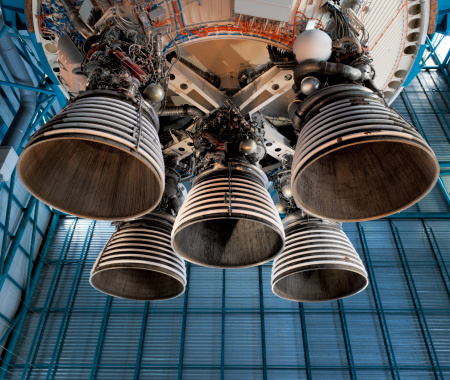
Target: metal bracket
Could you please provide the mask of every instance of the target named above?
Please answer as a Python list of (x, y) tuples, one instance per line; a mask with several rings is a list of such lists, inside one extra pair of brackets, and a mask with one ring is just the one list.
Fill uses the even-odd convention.
[(281, 70), (277, 67), (273, 67), (234, 95), (231, 100), (241, 112), (244, 117), (247, 113), (251, 115), (276, 99), (290, 89), (294, 83), (292, 70)]
[(184, 99), (201, 110), (207, 115), (216, 109), (222, 106), (227, 98), (222, 92), (182, 63), (178, 61), (174, 65), (171, 71), (169, 83), (169, 89), (175, 92)]

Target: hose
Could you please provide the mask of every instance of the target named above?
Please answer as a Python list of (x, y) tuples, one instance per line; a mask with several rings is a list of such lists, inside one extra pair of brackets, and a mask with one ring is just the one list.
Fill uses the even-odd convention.
[(86, 39), (95, 34), (92, 30), (81, 18), (78, 11), (71, 0), (60, 0), (64, 8), (67, 13), (67, 15), (73, 24), (76, 30)]
[(295, 83), (299, 84), (303, 78), (305, 76), (310, 73), (317, 73), (327, 75), (337, 75), (347, 79), (355, 81), (361, 79), (362, 75), (361, 71), (358, 69), (344, 64), (338, 63), (333, 63), (325, 61), (306, 60), (298, 64), (298, 65), (294, 72), (294, 77)]
[(167, 107), (163, 110), (159, 112), (159, 116), (177, 116), (181, 117), (192, 116), (196, 116), (200, 118), (204, 118), (204, 113), (199, 109), (198, 108), (193, 106), (183, 105), (184, 106), (172, 107)]

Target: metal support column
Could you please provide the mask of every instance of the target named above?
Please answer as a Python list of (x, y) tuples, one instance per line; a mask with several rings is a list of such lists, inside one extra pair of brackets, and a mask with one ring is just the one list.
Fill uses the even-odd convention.
[(391, 340), (383, 306), (372, 262), (364, 230), (360, 223), (356, 223), (358, 230), (359, 237), (361, 242), (362, 252), (366, 263), (370, 286), (374, 299), (375, 303), (384, 343), (389, 363), (391, 374), (394, 380), (400, 379), (400, 376), (393, 347)]
[(412, 299), (415, 309), (415, 313), (420, 326), (424, 341), (431, 364), (433, 367), (433, 371), (436, 379), (444, 380), (444, 378), (434, 346), (430, 332), (426, 320), (425, 316), (415, 284), (404, 248), (397, 227), (394, 226), (391, 220), (388, 220), (392, 235), (394, 238), (395, 245), (406, 280), (410, 295)]
[(424, 220), (421, 220), (423, 228), (427, 237), (428, 242), (430, 246), (437, 264), (448, 297), (450, 298), (450, 275), (439, 246), (433, 230)]
[(267, 380), (267, 368), (266, 347), (265, 325), (264, 304), (263, 284), (262, 275), (262, 271), (261, 266), (258, 266), (259, 282), (260, 305), (261, 331), (262, 356), (263, 366), (263, 380)]
[(183, 311), (182, 324), (181, 336), (179, 356), (178, 371), (178, 380), (182, 380), (184, 356), (185, 340), (186, 329), (187, 311), (188, 306), (189, 288), (190, 262), (186, 262), (186, 270), (187, 282), (184, 297)]
[(111, 307), (113, 299), (111, 296), (107, 296), (105, 304), (103, 316), (97, 342), (93, 365), (92, 365), (90, 377), (91, 380), (95, 380), (97, 378), (97, 374), (100, 362), (102, 351), (106, 333), (107, 326), (110, 314)]
[(312, 380), (311, 365), (309, 353), (309, 349), (307, 333), (306, 322), (305, 313), (303, 303), (299, 302), (299, 311), (301, 324), (302, 334), (303, 346), (304, 352), (305, 364), (306, 368), (307, 380)]
[[(406, 91), (402, 91), (400, 95), (404, 103), (408, 113), (414, 125), (421, 133), (425, 140), (429, 143), (429, 141), (426, 135), (423, 127), (413, 107), (408, 95)], [(446, 189), (440, 176), (439, 175), (438, 183), (450, 209), (450, 197)], [(450, 144), (450, 136), (445, 130), (441, 123), (441, 127), (445, 135), (448, 143)], [(439, 119), (436, 114), (437, 119)]]
[[(11, 359), (17, 343), (21, 334), (22, 327), (26, 317), (32, 297), (36, 288), (38, 280), (42, 270), (48, 250), (58, 223), (59, 218), (59, 214), (53, 214), (52, 218), (46, 233), (43, 246), (39, 253), (39, 260), (36, 260), (37, 263), (35, 267), (29, 287), (26, 288), (27, 293), (21, 310), (13, 323), (10, 327), (9, 333), (11, 333), (10, 341), (7, 347), (7, 353), (4, 358), (0, 371), (0, 378), (1, 380), (5, 379)], [(6, 333), (2, 338), (1, 345), (8, 335)]]
[(145, 304), (143, 312), (141, 327), (139, 343), (138, 347), (137, 358), (135, 367), (134, 380), (138, 380), (139, 378), (141, 368), (142, 358), (143, 348), (145, 337), (147, 326), (148, 317), (150, 308), (150, 302), (146, 301)]
[(7, 240), (9, 233), (9, 226), (11, 211), (13, 197), (15, 181), (16, 173), (16, 169), (14, 169), (12, 174), (11, 179), (8, 196), (8, 200), (6, 214), (5, 218), (4, 231), (2, 242), (0, 262), (0, 274), (4, 274), (4, 263), (6, 255)]
[(343, 302), (340, 298), (337, 302), (339, 311), (339, 315), (343, 332), (346, 353), (347, 355), (348, 366), (350, 374), (350, 378), (353, 380), (357, 379), (351, 344), (345, 312)]
[(20, 244), (23, 235), (27, 225), (31, 217), (32, 212), (36, 204), (36, 199), (31, 195), (27, 206), (24, 211), (16, 232), (13, 238), (11, 243), (4, 263), (2, 276), (0, 282), (0, 288), (3, 287), (5, 280), (15, 256)]
[(76, 218), (68, 230), (62, 247), (59, 256), (50, 284), (44, 304), (42, 308), (41, 313), (30, 348), (22, 374), (23, 379), (25, 375), (28, 380), (31, 376), (31, 369), (34, 365), (40, 346), (45, 329), (49, 314), (48, 311), (51, 308), (61, 276), (62, 261), (64, 260), (70, 247), (76, 226), (78, 218)]
[[(449, 135), (450, 131), (450, 127), (445, 117), (439, 118), (439, 115), (443, 117), (443, 112), (435, 98), (434, 94), (429, 87), (426, 81), (421, 80), (422, 73), (421, 75), (420, 72), (417, 76), (418, 81), (435, 115), (442, 130), (448, 139), (450, 139)], [(427, 89), (424, 88), (426, 84)], [(413, 108), (413, 112), (415, 112), (414, 110)]]
[(67, 332), (77, 292), (81, 279), (81, 273), (84, 268), (86, 259), (90, 246), (95, 227), (96, 221), (94, 220), (90, 225), (84, 241), (83, 247), (81, 251), (78, 263), (72, 283), (65, 309), (56, 341), (47, 374), (47, 379), (54, 379), (56, 374), (57, 368)]
[(224, 380), (225, 375), (224, 371), (225, 363), (225, 328), (226, 316), (225, 312), (226, 300), (226, 273), (224, 268), (222, 271), (222, 320), (221, 341), (221, 380)]

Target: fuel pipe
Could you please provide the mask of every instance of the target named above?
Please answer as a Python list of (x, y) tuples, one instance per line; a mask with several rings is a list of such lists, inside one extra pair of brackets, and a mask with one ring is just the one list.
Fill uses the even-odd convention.
[(147, 74), (135, 63), (130, 60), (124, 53), (118, 50), (109, 50), (109, 54), (113, 56), (115, 59), (129, 70), (131, 74), (131, 76), (141, 81), (142, 81)]
[(300, 83), (303, 77), (310, 73), (318, 73), (326, 75), (333, 75), (340, 76), (347, 79), (355, 81), (362, 79), (362, 74), (360, 70), (351, 66), (339, 63), (333, 63), (325, 61), (306, 60), (298, 64), (298, 65), (294, 71), (294, 79), (296, 83)]

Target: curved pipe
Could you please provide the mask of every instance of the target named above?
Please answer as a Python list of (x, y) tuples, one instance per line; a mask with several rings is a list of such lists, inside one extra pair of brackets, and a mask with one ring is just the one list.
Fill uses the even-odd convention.
[(310, 107), (331, 95), (335, 94), (338, 91), (345, 94), (347, 96), (353, 96), (365, 92), (365, 96), (379, 100), (379, 95), (368, 93), (366, 87), (360, 85), (344, 84), (332, 86), (312, 94), (302, 102), (295, 98), (290, 104), (288, 108), (288, 113), (295, 130), (299, 131), (301, 127), (302, 119), (308, 111)]
[(73, 24), (76, 30), (86, 39), (95, 34), (92, 30), (81, 18), (78, 11), (71, 0), (60, 0), (63, 7), (67, 13), (67, 15)]
[(354, 37), (348, 36), (346, 37), (344, 37), (338, 40), (340, 43), (345, 42), (351, 42), (355, 44), (357, 48), (357, 53), (361, 54), (363, 51), (360, 41)]
[(165, 188), (164, 191), (165, 195), (168, 197), (173, 210), (174, 210), (177, 215), (184, 201), (184, 195), (180, 190), (179, 185), (181, 178), (180, 174), (177, 172), (175, 168), (166, 166)]
[[(31, 121), (36, 108), (36, 93), (31, 90), (19, 89), (20, 99), (19, 108), (2, 142), (1, 146), (11, 146), (17, 151), (27, 128)], [(0, 54), (15, 83), (33, 87), (35, 86), (29, 72), (18, 52), (16, 47), (9, 34), (6, 32), (0, 40)], [(5, 26), (0, 15), (0, 30)]]
[(299, 83), (303, 77), (310, 73), (318, 73), (326, 75), (338, 75), (344, 78), (355, 81), (361, 79), (362, 75), (361, 71), (358, 69), (344, 64), (338, 63), (333, 63), (325, 61), (306, 60), (298, 64), (298, 65), (294, 72), (294, 78), (296, 83)]
[(191, 116), (196, 116), (200, 118), (204, 118), (204, 113), (199, 109), (197, 107), (185, 105), (183, 106), (171, 107), (167, 107), (163, 110), (158, 112), (159, 117), (160, 116), (178, 116), (182, 117)]
[(374, 81), (371, 79), (367, 79), (364, 81), (364, 85), (371, 90), (376, 93), (382, 98), (383, 98), (383, 92), (376, 86)]

